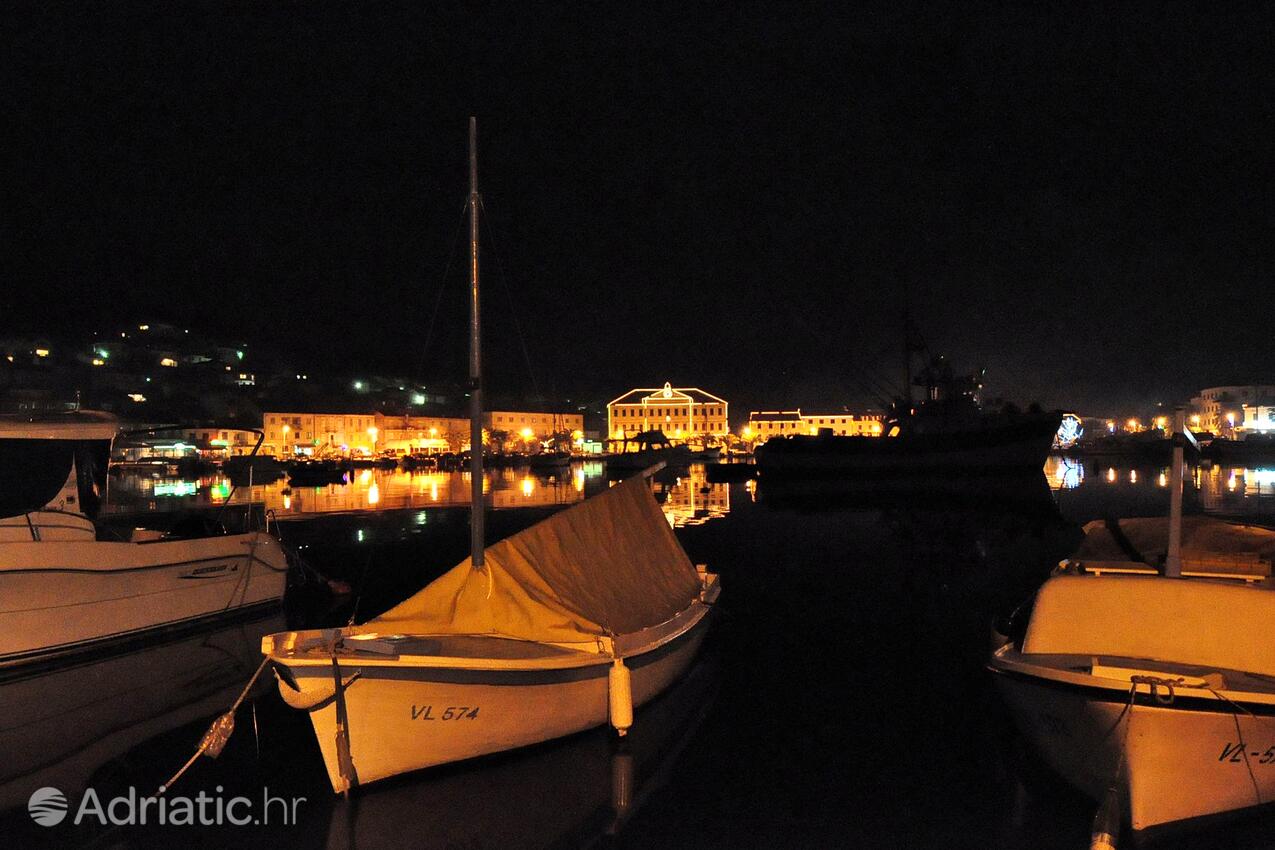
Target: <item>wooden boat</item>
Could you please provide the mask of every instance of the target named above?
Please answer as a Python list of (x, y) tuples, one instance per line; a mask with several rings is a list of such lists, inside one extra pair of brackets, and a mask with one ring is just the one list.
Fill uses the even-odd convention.
[(1078, 788), (1103, 803), (1095, 829), (1095, 846), (1115, 846), (1122, 811), (1135, 834), (1275, 800), (1275, 644), (1268, 637), (1275, 615), (1275, 586), (1270, 578), (1275, 532), (1203, 517), (1181, 520), (1181, 446), (1176, 451), (1174, 506), (1169, 517), (1089, 523), (1081, 549), (1041, 586), (1028, 619), (1010, 627), (1009, 641), (995, 651), (988, 666), (1019, 727), (1051, 767)]
[[(634, 477), (492, 546), (484, 547), (482, 450), (470, 452), (471, 556), (401, 604), (361, 625), (344, 628), (281, 633), (263, 638), (262, 651), (273, 663), (284, 701), (309, 713), (334, 791), (435, 765), (539, 743), (610, 722), (623, 735), (631, 724), (633, 709), (665, 689), (687, 669), (702, 642), (718, 592), (717, 577), (691, 565), (655, 501), (645, 476)], [(471, 446), (483, 445), (478, 270), (478, 207), (475, 121), (470, 119), (471, 322), (470, 399)]]
[(214, 523), (184, 521), (166, 533), (145, 529), (125, 529), (123, 536), (100, 532), (95, 520), (107, 495), (107, 459), (118, 424), (108, 415), (80, 412), (35, 420), (7, 418), (0, 422), (0, 474), (7, 483), (0, 504), (0, 668), (38, 662), (220, 617), (252, 608), (279, 605), (285, 588), (289, 560), (276, 539), (262, 530), (229, 535)]

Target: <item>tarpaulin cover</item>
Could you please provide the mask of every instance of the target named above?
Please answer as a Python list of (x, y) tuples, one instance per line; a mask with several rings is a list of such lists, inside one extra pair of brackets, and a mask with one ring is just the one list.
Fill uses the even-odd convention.
[(419, 634), (486, 634), (549, 642), (588, 641), (599, 635), (622, 635), (662, 623), (688, 607), (698, 595), (701, 581), (651, 493), (646, 477), (636, 476), (485, 549), (485, 567), (476, 570), (468, 558), (402, 603), (359, 627), (360, 632)]
[[(1168, 533), (1168, 519), (1162, 517), (1122, 519), (1118, 521), (1118, 532), (1105, 521), (1093, 521), (1084, 526), (1085, 537), (1074, 558), (1080, 561), (1136, 561), (1139, 557), (1148, 564), (1156, 565), (1162, 562), (1167, 551)], [(1255, 526), (1238, 524), (1201, 516), (1182, 518), (1181, 550), (1184, 559), (1203, 556), (1253, 556), (1269, 562), (1275, 556), (1275, 531)]]

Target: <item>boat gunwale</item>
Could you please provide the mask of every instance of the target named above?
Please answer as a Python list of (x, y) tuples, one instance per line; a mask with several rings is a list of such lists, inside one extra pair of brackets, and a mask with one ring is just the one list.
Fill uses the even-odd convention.
[[(1048, 658), (1056, 659), (1081, 657), (1100, 658), (1110, 663), (1129, 662), (1151, 663), (1172, 667), (1174, 662), (1124, 657), (1021, 653), (1013, 643), (1008, 643), (994, 652), (985, 668), (992, 674), (1051, 688), (1083, 692), (1113, 703), (1128, 703), (1133, 683), (1128, 680), (1107, 678), (1042, 662)], [(1240, 676), (1251, 681), (1259, 676), (1245, 671), (1211, 668), (1211, 672), (1220, 673), (1229, 684), (1221, 688), (1198, 687), (1189, 684), (1173, 685), (1173, 700), (1167, 704), (1152, 700), (1152, 689), (1149, 683), (1137, 683), (1135, 692), (1137, 697), (1148, 700), (1135, 703), (1140, 707), (1161, 708), (1169, 710), (1196, 710), (1233, 714), (1239, 710), (1264, 715), (1275, 714), (1275, 680), (1270, 681), (1270, 691), (1237, 690), (1230, 686), (1228, 676)], [(1202, 669), (1200, 665), (1178, 665), (1196, 670)], [(1165, 679), (1171, 678), (1173, 674), (1165, 671)]]
[[(354, 634), (347, 627), (284, 632), (262, 637), (263, 654), (273, 662), (292, 668), (319, 667), (329, 669), (334, 656), (342, 663), (371, 667), (406, 667), (469, 670), (544, 670), (577, 668), (611, 663), (615, 660), (645, 655), (677, 640), (698, 626), (711, 611), (720, 589), (716, 574), (707, 574), (704, 584), (704, 598), (695, 600), (668, 620), (628, 636), (616, 638), (601, 636), (592, 641), (568, 642), (537, 641), (492, 633), (482, 634), (412, 634), (413, 639), (472, 637), (512, 641), (567, 651), (545, 656), (507, 658), (379, 653), (369, 650), (351, 650), (349, 646), (334, 647), (334, 640)], [(276, 638), (292, 638), (316, 637), (324, 642), (300, 650), (282, 651), (274, 648), (280, 643)], [(629, 648), (625, 646), (632, 638), (649, 633), (650, 638)], [(374, 633), (363, 633), (371, 640)]]

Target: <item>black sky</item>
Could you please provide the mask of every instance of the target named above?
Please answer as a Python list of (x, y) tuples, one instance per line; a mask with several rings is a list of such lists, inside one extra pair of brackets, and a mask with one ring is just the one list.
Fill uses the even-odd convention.
[(987, 367), (991, 394), (1102, 413), (1182, 397), (1209, 383), (1272, 382), (1272, 140), (1275, 136), (1274, 12), (1222, 13), (1215, 7), (1056, 4), (1056, 8), (888, 3), (881, 6), (691, 3), (636, 9), (624, 4), (436, 4), (125, 3), (8, 8), (3, 12), (4, 216), (2, 331), (84, 330), (164, 316), (285, 349), (317, 367), (417, 371), (439, 285), (453, 260), (423, 368), (424, 378), (454, 378), (463, 367), (463, 240), (456, 241), (465, 194), (465, 117), (479, 115), (490, 367), (498, 386), (526, 380), (515, 315), (542, 388), (599, 397), (665, 381), (704, 386), (743, 407), (870, 402), (863, 375), (896, 384), (900, 318), (906, 295), (930, 344), (962, 365)]

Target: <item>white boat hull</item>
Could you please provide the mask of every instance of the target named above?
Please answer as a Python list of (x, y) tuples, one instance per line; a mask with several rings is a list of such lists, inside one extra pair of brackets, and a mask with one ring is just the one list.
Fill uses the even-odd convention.
[(1121, 791), (1132, 828), (1139, 831), (1251, 807), (1275, 800), (1275, 703), (1244, 700), (1231, 693), (1224, 701), (1206, 690), (1176, 689), (1171, 704), (1158, 703), (1143, 685), (1132, 709), (1127, 711), (1129, 687), (1073, 673), (1070, 682), (1009, 671), (997, 661), (1012, 650), (1007, 647), (996, 654), (991, 666), (1000, 691), (1021, 730), (1052, 769), (1090, 797), (1098, 800), (1113, 785)]
[(287, 556), (277, 540), (264, 532), (135, 543), (86, 540), (8, 542), (0, 547), (0, 668), (41, 660), (137, 635), (279, 602), (286, 588)]
[[(468, 669), (363, 665), (343, 658), (340, 665), (348, 723), (350, 755), (356, 773), (354, 783), (363, 784), (414, 770), (536, 744), (608, 723), (608, 673), (613, 659), (601, 655), (589, 664), (550, 669), (534, 668)], [(292, 707), (308, 709), (333, 788), (338, 792), (348, 787), (340, 773), (337, 745), (337, 713), (332, 666), (294, 666), (274, 656), (297, 685), (295, 689), (281, 677), (280, 692)], [(708, 627), (706, 608), (691, 627), (657, 649), (624, 656), (631, 673), (632, 701), (635, 708), (652, 699), (682, 675), (694, 659)]]

